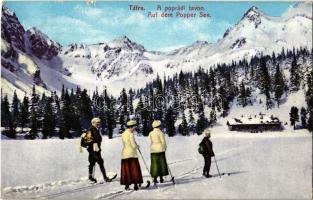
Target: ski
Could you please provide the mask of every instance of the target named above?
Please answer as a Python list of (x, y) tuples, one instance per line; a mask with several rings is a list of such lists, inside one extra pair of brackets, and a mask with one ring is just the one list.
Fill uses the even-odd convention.
[(117, 174), (116, 174), (111, 178), (108, 179), (111, 181), (112, 181), (117, 178)]
[(148, 179), (146, 186), (144, 188), (146, 189), (150, 187), (151, 183)]
[(207, 179), (211, 178), (215, 178), (221, 176), (220, 178), (223, 176), (230, 176), (230, 173), (222, 173), (219, 175), (220, 174), (215, 174), (210, 177), (205, 177), (205, 176), (202, 178), (207, 178)]

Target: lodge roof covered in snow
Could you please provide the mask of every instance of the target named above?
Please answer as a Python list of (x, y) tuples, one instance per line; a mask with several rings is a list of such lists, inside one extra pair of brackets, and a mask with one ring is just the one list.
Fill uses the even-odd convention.
[(235, 118), (228, 120), (228, 121), (227, 125), (231, 126), (236, 125), (256, 125), (273, 124), (281, 124), (281, 122), (277, 117), (271, 116), (265, 116), (265, 114), (261, 114), (247, 117), (242, 116), (239, 118)]

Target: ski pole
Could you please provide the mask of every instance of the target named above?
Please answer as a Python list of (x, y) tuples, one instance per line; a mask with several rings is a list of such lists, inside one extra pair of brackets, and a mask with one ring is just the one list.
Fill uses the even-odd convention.
[(220, 173), (217, 163), (215, 156), (213, 156), (215, 161), (216, 166), (220, 179), (221, 177)]
[(174, 177), (173, 177), (170, 169), (168, 164), (167, 163), (168, 170), (171, 177), (171, 179), (173, 183), (174, 185), (175, 183)]
[(140, 154), (146, 168), (150, 175), (151, 175), (146, 163), (142, 154), (139, 148), (138, 147), (139, 154)]
[[(139, 148), (137, 148), (139, 152), (139, 154), (140, 154), (146, 168), (149, 173), (150, 176), (152, 179), (151, 174), (148, 168), (143, 156)], [(148, 179), (147, 184), (146, 188), (148, 188), (150, 186), (150, 182)]]

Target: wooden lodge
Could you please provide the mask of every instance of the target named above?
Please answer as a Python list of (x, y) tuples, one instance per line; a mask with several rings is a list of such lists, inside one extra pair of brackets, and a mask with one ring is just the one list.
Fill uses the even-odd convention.
[(242, 116), (239, 118), (234, 118), (227, 121), (227, 123), (229, 130), (234, 131), (250, 131), (248, 132), (256, 133), (266, 131), (277, 131), (282, 130), (282, 123), (277, 117), (271, 116), (270, 117), (260, 113), (261, 114), (247, 117)]

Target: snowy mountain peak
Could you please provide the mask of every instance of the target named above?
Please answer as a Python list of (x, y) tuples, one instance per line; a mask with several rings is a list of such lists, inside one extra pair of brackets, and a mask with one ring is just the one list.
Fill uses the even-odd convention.
[(23, 27), (20, 23), (17, 17), (14, 12), (3, 6), (2, 7), (1, 26), (1, 38), (5, 40), (6, 42), (10, 43), (10, 45), (24, 52), (25, 51), (24, 40), (24, 35), (25, 31)]
[(254, 17), (259, 17), (261, 13), (261, 12), (256, 6), (252, 6), (251, 8), (247, 10), (243, 17), (243, 18), (245, 17), (249, 18)]
[(299, 16), (305, 17), (311, 19), (312, 19), (312, 2), (298, 2), (298, 3), (291, 7), (282, 15), (283, 19), (287, 20), (294, 17)]
[(14, 17), (16, 17), (15, 12), (11, 10), (4, 6), (2, 6), (2, 10), (3, 14)]
[(117, 41), (125, 43), (128, 43), (132, 41), (125, 35), (124, 35), (120, 37), (119, 37), (114, 40), (114, 41), (118, 42)]
[(115, 48), (120, 47), (118, 48), (122, 48), (128, 50), (137, 50), (141, 52), (144, 52), (145, 50), (143, 46), (132, 41), (126, 36), (125, 35), (120, 37), (116, 39), (115, 39), (109, 43), (109, 46)]
[(33, 27), (26, 31), (25, 36), (28, 40), (26, 40), (26, 45), (27, 49), (31, 50), (32, 53), (37, 57), (41, 59), (42, 58), (50, 60), (52, 57), (56, 56), (61, 49), (61, 45), (49, 39), (48, 36), (43, 33), (38, 29), (35, 27)]
[(243, 16), (241, 20), (242, 21), (246, 19), (247, 20), (255, 24), (255, 28), (257, 28), (261, 23), (261, 17), (263, 14), (257, 7), (253, 6), (243, 15)]

